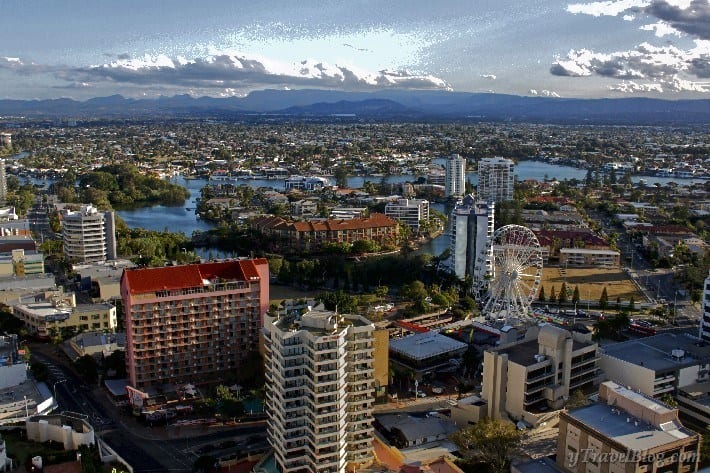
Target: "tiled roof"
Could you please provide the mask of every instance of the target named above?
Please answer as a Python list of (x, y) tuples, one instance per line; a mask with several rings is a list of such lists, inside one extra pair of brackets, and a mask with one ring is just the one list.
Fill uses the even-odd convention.
[(252, 221), (258, 227), (275, 229), (279, 228), (284, 229), (292, 229), (298, 232), (321, 231), (333, 231), (354, 230), (367, 228), (386, 227), (392, 227), (397, 225), (395, 220), (381, 213), (374, 213), (367, 217), (363, 218), (316, 220), (289, 222), (279, 217), (257, 217)]
[(257, 265), (267, 264), (266, 259), (257, 259), (253, 260), (244, 260), (230, 261), (156, 268), (129, 269), (124, 272), (122, 284), (126, 284), (131, 294), (150, 292), (162, 290), (171, 290), (202, 286), (205, 279), (211, 280), (217, 277), (224, 279), (248, 281), (258, 279), (259, 275)]

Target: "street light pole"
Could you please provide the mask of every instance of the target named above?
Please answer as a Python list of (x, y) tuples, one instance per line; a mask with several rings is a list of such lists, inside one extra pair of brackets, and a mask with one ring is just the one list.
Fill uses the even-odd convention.
[(28, 405), (27, 397), (25, 394), (24, 398), (25, 404), (26, 418), (29, 418)]

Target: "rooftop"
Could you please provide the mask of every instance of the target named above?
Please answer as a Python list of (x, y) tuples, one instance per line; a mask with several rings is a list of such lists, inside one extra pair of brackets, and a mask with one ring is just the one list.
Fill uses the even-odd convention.
[(688, 438), (699, 435), (684, 428), (678, 420), (678, 411), (658, 401), (613, 382), (607, 381), (600, 386), (600, 398), (604, 401), (569, 411), (567, 415), (631, 451), (647, 451)]
[(651, 425), (605, 403), (597, 403), (568, 412), (568, 415), (614, 441), (633, 451), (642, 451), (654, 449), (681, 439), (688, 438), (692, 433), (674, 423), (665, 430)]
[[(602, 356), (607, 356), (619, 359), (635, 365), (647, 368), (658, 372), (697, 364), (700, 360), (710, 360), (710, 344), (704, 344), (694, 337), (686, 333), (670, 333), (666, 332), (653, 336), (605, 346), (602, 351)], [(675, 352), (676, 356), (672, 356), (674, 350), (681, 350)]]
[(433, 357), (466, 349), (468, 345), (445, 336), (431, 331), (416, 334), (396, 339), (390, 340), (389, 345), (390, 352), (396, 353), (411, 359), (419, 361)]
[(216, 279), (243, 281), (253, 281), (261, 279), (256, 266), (267, 264), (266, 259), (255, 259), (253, 260), (237, 260), (156, 268), (126, 269), (123, 276), (122, 285), (125, 281), (131, 294), (148, 293), (163, 290), (174, 290), (201, 287)]

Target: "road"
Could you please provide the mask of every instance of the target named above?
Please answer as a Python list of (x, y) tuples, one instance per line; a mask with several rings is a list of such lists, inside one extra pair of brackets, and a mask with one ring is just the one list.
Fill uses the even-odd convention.
[[(194, 461), (200, 456), (196, 451), (199, 446), (218, 444), (228, 439), (233, 440), (236, 445), (234, 451), (244, 451), (245, 446), (249, 449), (256, 450), (264, 448), (261, 443), (254, 440), (255, 436), (265, 439), (265, 427), (261, 425), (247, 425), (222, 429), (218, 431), (207, 426), (197, 427), (149, 427), (138, 423), (136, 419), (111, 403), (101, 388), (88, 386), (73, 370), (64, 365), (60, 358), (47, 353), (47, 347), (51, 350), (52, 346), (33, 346), (32, 357), (48, 365), (50, 373), (48, 384), (55, 393), (60, 411), (70, 411), (85, 417), (95, 428), (96, 435), (104, 441), (132, 466), (136, 473), (150, 473), (170, 471), (177, 472), (192, 472)], [(229, 454), (229, 449), (220, 449), (219, 454)]]

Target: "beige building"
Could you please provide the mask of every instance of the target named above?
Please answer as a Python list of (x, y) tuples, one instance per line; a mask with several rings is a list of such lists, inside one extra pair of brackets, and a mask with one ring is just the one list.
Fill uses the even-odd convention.
[(599, 357), (597, 344), (591, 341), (591, 333), (572, 332), (553, 325), (532, 326), (528, 331), (523, 341), (488, 350), (484, 353), (482, 397), (488, 404), (488, 416), (495, 419), (511, 418), (537, 425), (541, 413), (550, 409), (561, 409), (572, 392), (578, 389), (587, 390), (601, 381), (601, 373), (598, 366)]
[(33, 251), (26, 251), (23, 249), (14, 249), (8, 254), (4, 254), (0, 255), (0, 277), (5, 277), (12, 276), (23, 277), (27, 275), (40, 274), (44, 274), (45, 270), (44, 265), (44, 254)]
[(66, 335), (91, 330), (114, 331), (117, 325), (116, 307), (110, 304), (81, 304), (77, 305), (74, 293), (66, 294), (61, 291), (48, 291), (38, 297), (33, 297), (31, 302), (23, 302), (22, 298), (13, 308), (14, 315), (22, 321), (31, 334), (47, 339), (56, 335)]
[(599, 387), (599, 402), (560, 414), (556, 465), (566, 473), (686, 473), (698, 471), (700, 435), (683, 427), (678, 418), (678, 410), (608, 380)]
[(264, 315), (264, 345), (265, 355), (267, 431), (268, 439), (273, 448), (278, 470), (283, 472), (326, 473), (341, 473), (373, 463), (373, 411), (375, 399), (375, 327), (370, 321), (360, 315), (345, 315), (326, 310), (309, 308), (305, 313), (273, 317)]
[(658, 398), (667, 394), (676, 396), (681, 415), (687, 420), (692, 420), (694, 424), (703, 425), (710, 424), (710, 346), (699, 343), (699, 339), (686, 333), (672, 333), (666, 332), (653, 336), (610, 345), (602, 350), (600, 365), (608, 379), (629, 387), (647, 396)]
[(576, 266), (599, 267), (619, 267), (620, 263), (620, 252), (608, 249), (565, 248), (560, 248), (560, 266)]

